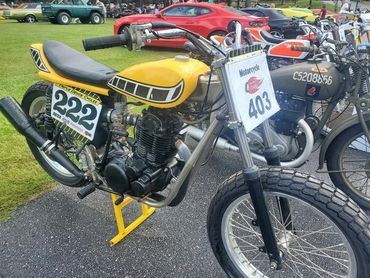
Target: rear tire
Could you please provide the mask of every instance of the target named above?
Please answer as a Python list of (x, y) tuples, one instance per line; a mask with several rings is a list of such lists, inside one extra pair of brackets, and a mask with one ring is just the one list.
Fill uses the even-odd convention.
[(95, 12), (91, 14), (90, 19), (91, 23), (94, 24), (101, 24), (103, 20), (102, 16), (98, 13)]
[[(62, 184), (72, 187), (80, 187), (86, 185), (87, 183), (85, 179), (75, 176), (69, 172), (59, 164), (51, 159), (43, 152), (32, 143), (27, 140), (28, 145), (35, 158), (42, 167), (53, 179)], [(42, 81), (31, 86), (26, 92), (23, 98), (21, 106), (25, 113), (34, 119), (41, 117), (45, 115), (46, 93), (51, 92), (52, 88), (52, 84), (48, 82)], [(42, 123), (37, 127), (38, 131), (46, 137), (44, 126), (43, 127)], [(58, 144), (59, 149), (61, 149), (62, 142), (61, 144)]]
[(30, 23), (35, 23), (36, 21), (36, 17), (33, 15), (27, 15), (25, 18), (25, 22)]
[[(334, 185), (342, 190), (365, 210), (370, 210), (370, 174), (366, 172), (370, 167), (370, 145), (365, 136), (361, 124), (357, 124), (347, 129), (338, 135), (335, 140), (331, 143), (326, 153), (327, 165), (328, 171), (332, 171), (345, 170), (350, 171), (345, 173), (336, 172), (328, 173)], [(351, 169), (359, 171), (357, 172), (350, 172)], [(368, 128), (370, 128), (370, 122), (367, 122)], [(366, 150), (361, 150), (361, 148), (365, 148)]]
[(68, 13), (64, 12), (60, 12), (57, 17), (57, 21), (59, 24), (66, 25), (70, 24), (71, 20), (71, 16)]
[[(282, 270), (271, 270), (269, 259), (263, 248), (263, 243), (252, 204), (248, 201), (249, 191), (241, 171), (226, 180), (211, 202), (208, 212), (207, 226), (209, 239), (214, 253), (218, 261), (226, 273), (231, 277), (328, 277), (328, 272), (339, 272), (339, 276), (331, 275), (329, 277), (370, 277), (370, 238), (369, 221), (365, 213), (349, 198), (341, 191), (306, 175), (290, 170), (278, 168), (272, 168), (261, 171), (261, 180), (271, 221), (275, 232), (279, 249), (283, 255)], [(292, 222), (288, 223), (281, 222), (281, 211), (277, 201), (278, 197), (286, 198), (289, 202)], [(288, 224), (293, 224), (293, 231), (287, 228)]]

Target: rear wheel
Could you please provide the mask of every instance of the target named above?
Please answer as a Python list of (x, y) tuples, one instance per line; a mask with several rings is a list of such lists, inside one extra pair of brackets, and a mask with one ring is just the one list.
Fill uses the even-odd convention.
[[(47, 115), (46, 114), (46, 94), (51, 93), (52, 87), (51, 83), (42, 81), (44, 82), (39, 82), (31, 86), (27, 91), (22, 101), (22, 108), (26, 114), (28, 114), (34, 121), (36, 127), (40, 133), (47, 138), (45, 124)], [(83, 178), (77, 177), (68, 171), (58, 163), (50, 158), (42, 151), (29, 141), (27, 141), (29, 147), (35, 158), (38, 162), (49, 175), (58, 182), (71, 187), (78, 187), (86, 185), (86, 182)], [(57, 147), (73, 160), (74, 159), (75, 149), (73, 138), (67, 137), (67, 134), (60, 133)]]
[[(331, 144), (327, 151), (327, 167), (329, 171), (346, 171), (344, 172), (333, 172), (329, 173), (331, 179), (335, 186), (341, 189), (366, 210), (370, 210), (370, 144), (365, 135), (361, 124), (358, 124), (347, 129), (339, 135), (337, 137)], [(370, 121), (366, 124), (370, 127)]]
[[(261, 179), (268, 210), (279, 248), (282, 254), (282, 268), (278, 270), (271, 269), (269, 260), (251, 201), (248, 187), (241, 172), (230, 177), (214, 197), (209, 208), (207, 225), (209, 239), (216, 258), (227, 274), (232, 277), (369, 277), (370, 232), (368, 227), (369, 221), (366, 215), (359, 209), (357, 205), (342, 192), (313, 178), (296, 172), (292, 170), (283, 170), (279, 168), (274, 168), (261, 171)], [(283, 210), (280, 205), (279, 198), (284, 198), (288, 200), (290, 208), (289, 217), (283, 217)]]
[(279, 38), (284, 38), (284, 34), (279, 30), (271, 30), (270, 33), (272, 35)]
[(57, 17), (57, 21), (59, 24), (66, 25), (70, 24), (71, 20), (71, 16), (68, 13), (64, 12), (60, 12)]
[(102, 16), (100, 14), (95, 12), (96, 13), (92, 13), (90, 17), (90, 20), (92, 24), (101, 24), (103, 19), (102, 20)]
[(36, 17), (33, 15), (27, 15), (25, 18), (25, 22), (32, 23), (36, 22)]

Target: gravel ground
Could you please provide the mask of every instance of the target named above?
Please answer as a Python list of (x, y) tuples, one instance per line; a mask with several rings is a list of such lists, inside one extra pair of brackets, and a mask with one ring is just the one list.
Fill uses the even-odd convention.
[[(237, 154), (226, 153), (216, 150), (209, 163), (201, 170), (183, 202), (178, 207), (160, 209), (141, 226), (115, 247), (109, 247), (108, 241), (117, 233), (109, 194), (98, 192), (80, 201), (76, 196), (77, 190), (60, 186), (36, 200), (18, 209), (12, 219), (0, 225), (0, 277), (195, 277), (225, 277), (212, 252), (207, 238), (206, 227), (206, 215), (210, 200), (223, 180), (240, 168), (241, 163)], [(304, 166), (303, 171), (313, 173), (317, 166), (317, 152), (311, 158), (311, 162)], [(135, 216), (136, 204), (132, 204), (127, 213), (129, 219)], [(328, 179), (323, 174), (322, 179)]]

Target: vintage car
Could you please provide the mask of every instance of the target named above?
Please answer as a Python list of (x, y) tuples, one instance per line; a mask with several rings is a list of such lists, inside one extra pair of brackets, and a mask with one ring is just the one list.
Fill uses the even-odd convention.
[(239, 10), (258, 17), (268, 17), (269, 19), (268, 23), (271, 29), (270, 33), (277, 37), (289, 39), (295, 39), (299, 35), (303, 35), (304, 31), (299, 27), (296, 21), (284, 15), (275, 9), (273, 8), (266, 8), (258, 6), (252, 8), (243, 8)]
[(305, 19), (307, 22), (314, 22), (317, 16), (312, 13), (312, 11), (306, 8), (276, 8), (277, 10), (282, 12), (285, 16), (292, 18), (294, 17), (301, 18)]
[[(200, 34), (204, 37), (208, 38), (213, 35), (227, 35), (227, 27), (230, 22), (234, 20), (238, 20), (242, 24), (243, 28), (261, 28), (269, 32), (268, 18), (264, 17), (255, 17), (230, 7), (220, 4), (216, 4), (187, 2), (185, 3), (178, 3), (167, 7), (155, 14), (145, 14), (126, 16), (115, 21), (114, 28), (114, 34), (120, 34), (123, 28), (134, 23), (142, 23), (163, 21), (172, 23)], [(182, 48), (186, 40), (182, 38), (178, 39), (161, 39), (151, 41), (150, 46), (156, 46)]]
[(18, 7), (20, 8), (5, 10), (3, 12), (3, 16), (7, 19), (15, 19), (19, 22), (24, 22), (33, 23), (40, 20), (46, 20), (46, 17), (42, 15), (41, 8), (41, 4), (39, 3), (28, 3)]

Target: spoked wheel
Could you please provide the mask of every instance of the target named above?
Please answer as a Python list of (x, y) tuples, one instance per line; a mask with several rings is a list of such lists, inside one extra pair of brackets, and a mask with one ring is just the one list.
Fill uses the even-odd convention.
[(370, 210), (370, 144), (368, 141), (360, 124), (358, 124), (341, 133), (331, 144), (327, 152), (327, 169), (334, 172), (329, 173), (330, 177), (334, 184), (341, 189), (355, 201), (366, 210)]
[(25, 17), (25, 21), (29, 23), (33, 23), (36, 22), (36, 17), (33, 15), (28, 15)]
[[(369, 235), (362, 237), (369, 232), (367, 216), (358, 208), (356, 204), (340, 191), (309, 177), (290, 170), (282, 170), (277, 167), (268, 171), (262, 171), (262, 181), (267, 205), (271, 221), (282, 257), (282, 268), (278, 270), (272, 268), (266, 252), (247, 186), (244, 181), (242, 173), (235, 175), (225, 182), (212, 201), (208, 213), (208, 233), (212, 248), (220, 264), (228, 275), (234, 277), (369, 277)], [(290, 215), (283, 217), (284, 211), (280, 205), (279, 198), (284, 198), (288, 201), (290, 208)]]
[[(39, 132), (45, 137), (47, 137), (45, 128), (46, 108), (46, 94), (48, 90), (52, 90), (52, 84), (47, 82), (38, 82), (28, 89), (22, 101), (22, 108), (33, 120)], [(76, 187), (84, 186), (86, 182), (83, 178), (77, 177), (72, 174), (58, 163), (50, 158), (42, 151), (29, 141), (28, 142), (29, 147), (37, 161), (50, 176), (57, 181), (67, 186)], [(75, 146), (73, 145), (72, 138), (66, 138), (67, 135), (62, 133), (58, 133), (59, 138), (58, 143), (58, 148), (68, 155), (73, 161), (74, 157), (74, 152)]]

